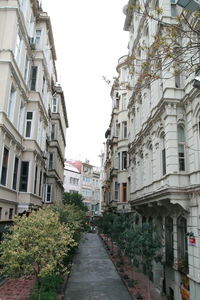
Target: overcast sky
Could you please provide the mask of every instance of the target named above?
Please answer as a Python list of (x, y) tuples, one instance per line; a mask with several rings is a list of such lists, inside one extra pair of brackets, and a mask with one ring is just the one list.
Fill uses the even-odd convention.
[(74, 1), (62, 0), (42, 0), (43, 10), (48, 12), (51, 19), (57, 55), (57, 65), (58, 79), (62, 86), (64, 91), (69, 124), (66, 135), (67, 139), (66, 151), (65, 155), (67, 159), (79, 159), (83, 161), (88, 158), (90, 163), (97, 166), (100, 164), (99, 156), (105, 137), (105, 132), (109, 125), (111, 112), (111, 107), (110, 88), (101, 77), (104, 76), (111, 79), (116, 75), (116, 66), (119, 58), (127, 53), (128, 33), (123, 30), (125, 16), (122, 11), (123, 7), (129, 1), (125, 0), (78, 0)]

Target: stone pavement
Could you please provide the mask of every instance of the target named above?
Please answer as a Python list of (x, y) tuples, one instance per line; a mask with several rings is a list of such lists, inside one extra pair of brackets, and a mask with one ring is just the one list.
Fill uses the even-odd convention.
[(30, 279), (30, 280), (22, 278), (18, 278), (20, 279), (10, 279), (5, 282), (1, 287), (0, 285), (0, 300), (27, 300), (31, 293), (31, 291), (35, 283), (35, 279)]
[(129, 300), (133, 299), (118, 274), (113, 264), (104, 248), (100, 239), (97, 234), (88, 233), (84, 235), (84, 236), (81, 242), (74, 260), (72, 269), (66, 289), (65, 293), (64, 300)]

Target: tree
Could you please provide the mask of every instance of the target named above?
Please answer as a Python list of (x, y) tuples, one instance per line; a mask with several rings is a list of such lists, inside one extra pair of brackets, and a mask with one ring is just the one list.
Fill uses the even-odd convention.
[[(125, 230), (124, 234), (126, 242), (126, 252), (131, 259), (132, 264), (136, 266), (141, 266), (146, 272), (149, 277), (152, 269), (152, 263), (154, 259), (157, 263), (161, 258), (160, 250), (162, 246), (161, 237), (157, 233), (155, 227), (147, 223), (140, 225), (135, 225)], [(150, 299), (150, 286), (148, 281), (148, 299)]]
[(19, 277), (24, 275), (26, 276), (35, 275), (39, 286), (43, 277), (55, 274), (60, 274), (67, 271), (66, 266), (63, 265), (63, 261), (72, 247), (76, 245), (71, 232), (70, 228), (65, 225), (60, 223), (58, 214), (50, 209), (43, 209), (31, 213), (28, 217), (24, 216), (15, 218), (14, 224), (10, 229), (9, 233), (5, 234), (3, 242), (0, 245), (0, 263), (2, 267), (1, 272), (4, 276)]
[(85, 211), (87, 211), (87, 207), (84, 205), (83, 200), (84, 199), (82, 195), (78, 193), (71, 193), (65, 192), (63, 195), (63, 203), (66, 204), (70, 204), (74, 205), (78, 207), (82, 210)]
[[(155, 1), (154, 4), (150, 1), (134, 1), (129, 1), (126, 13), (130, 16), (135, 15), (139, 21), (140, 28), (135, 35), (135, 38), (132, 49), (130, 49), (127, 58), (127, 64), (130, 75), (134, 76), (134, 80), (131, 79), (126, 85), (122, 84), (119, 84), (118, 78), (115, 78), (113, 85), (113, 89), (119, 90), (122, 89), (131, 90), (136, 95), (140, 93), (142, 89), (147, 88), (156, 80), (164, 80), (179, 76), (180, 74), (189, 82), (194, 79), (195, 74), (200, 71), (200, 53), (199, 49), (200, 43), (200, 11), (191, 12), (176, 6), (173, 12), (170, 11), (170, 2), (169, 4), (168, 11), (165, 12), (163, 8), (158, 6), (159, 1)], [(148, 37), (141, 39), (143, 30)], [(149, 25), (153, 27), (155, 31), (150, 33), (149, 29)], [(109, 84), (112, 82), (104, 77), (104, 80)]]
[(51, 209), (59, 214), (59, 221), (70, 229), (73, 236), (73, 239), (77, 242), (79, 242), (81, 235), (81, 234), (85, 229), (85, 212), (81, 209), (79, 205), (77, 206), (73, 204), (62, 204), (64, 205), (59, 205), (51, 207)]

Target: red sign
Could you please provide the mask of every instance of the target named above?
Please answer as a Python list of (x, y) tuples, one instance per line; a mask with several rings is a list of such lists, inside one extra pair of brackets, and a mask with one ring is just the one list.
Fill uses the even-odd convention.
[(183, 287), (180, 287), (180, 292), (183, 300), (189, 300), (190, 296), (190, 294), (188, 290)]
[(196, 246), (196, 238), (194, 237), (189, 237), (189, 244), (192, 246)]

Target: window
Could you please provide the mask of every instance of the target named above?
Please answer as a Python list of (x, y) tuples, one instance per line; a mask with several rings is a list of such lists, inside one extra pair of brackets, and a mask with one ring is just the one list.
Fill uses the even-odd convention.
[(21, 135), (23, 134), (24, 120), (25, 110), (25, 106), (23, 101), (21, 101), (19, 114), (18, 123), (18, 130)]
[(26, 56), (25, 64), (24, 71), (24, 80), (27, 84), (29, 77), (28, 79), (29, 76), (28, 75), (29, 71), (28, 73), (29, 69), (29, 60), (27, 54)]
[(179, 72), (175, 72), (175, 86), (176, 88), (180, 88), (181, 86), (181, 76)]
[(36, 31), (36, 35), (35, 39), (36, 49), (39, 49), (40, 47), (41, 32), (41, 29), (37, 29)]
[(27, 0), (20, 0), (20, 7), (21, 11), (25, 12), (26, 8)]
[(122, 170), (127, 169), (127, 153), (128, 152), (124, 151), (122, 153)]
[(114, 199), (117, 200), (118, 200), (118, 195), (119, 185), (116, 181), (115, 183), (114, 190)]
[(92, 195), (92, 191), (88, 189), (82, 189), (82, 195), (87, 198), (87, 197), (91, 197)]
[(17, 63), (19, 63), (20, 56), (21, 42), (21, 37), (19, 33), (19, 31), (16, 38), (16, 43), (14, 56)]
[(29, 167), (29, 162), (25, 161), (22, 161), (21, 164), (20, 182), (20, 185), (19, 190), (23, 192), (27, 192), (28, 183)]
[(161, 145), (162, 161), (162, 175), (165, 175), (166, 173), (166, 156), (165, 143), (165, 139), (164, 132), (161, 136)]
[(42, 94), (44, 94), (45, 86), (46, 81), (45, 76), (43, 76), (42, 87)]
[(34, 194), (36, 194), (37, 188), (37, 178), (38, 168), (36, 165), (35, 169), (35, 173), (34, 184)]
[(149, 29), (147, 25), (146, 26), (144, 31), (145, 43), (146, 41), (146, 46), (149, 47)]
[(38, 67), (36, 66), (32, 66), (31, 71), (31, 76), (30, 89), (33, 91), (37, 90), (36, 89), (37, 73)]
[(171, 0), (171, 15), (172, 17), (176, 17), (177, 13), (176, 8), (176, 0)]
[(186, 234), (187, 232), (187, 222), (185, 218), (181, 217), (179, 217), (177, 221), (177, 236), (178, 254), (178, 260), (180, 263), (180, 265), (178, 267), (182, 272), (188, 274), (188, 238)]
[(46, 195), (45, 202), (46, 202), (50, 203), (52, 200), (52, 185), (51, 184), (47, 184), (46, 187)]
[(90, 177), (84, 176), (83, 177), (83, 182), (86, 183), (90, 183), (91, 181)]
[(118, 170), (120, 170), (120, 152), (118, 152)]
[(2, 207), (0, 207), (0, 221), (2, 217)]
[(70, 184), (73, 185), (78, 185), (79, 181), (79, 179), (72, 177), (70, 177)]
[(42, 169), (40, 172), (39, 185), (39, 196), (41, 196), (41, 192), (42, 180)]
[(49, 169), (53, 169), (53, 153), (49, 153)]
[(120, 97), (118, 93), (116, 93), (115, 107), (116, 109), (120, 109), (119, 108)]
[(123, 137), (124, 139), (127, 138), (127, 122), (126, 121), (122, 123), (123, 127)]
[(178, 151), (179, 167), (179, 171), (185, 171), (185, 132), (183, 127), (179, 125), (178, 128)]
[(6, 185), (7, 171), (8, 167), (8, 163), (9, 151), (8, 149), (4, 147), (3, 158), (2, 163), (1, 178), (1, 183), (2, 185)]
[(79, 192), (75, 190), (69, 190), (69, 193), (76, 194), (80, 193)]
[(121, 71), (121, 81), (123, 82), (127, 81), (127, 69), (126, 68), (122, 68)]
[(127, 98), (126, 94), (122, 94), (122, 110), (126, 110), (127, 108)]
[(32, 121), (33, 119), (33, 112), (27, 112), (26, 117), (26, 129), (25, 136), (26, 138), (30, 138), (31, 136)]
[(117, 120), (116, 125), (116, 136), (119, 137), (120, 135), (120, 122), (119, 124)]
[(127, 183), (122, 183), (122, 202), (127, 202)]
[(56, 124), (52, 124), (51, 127), (51, 140), (55, 140), (55, 134), (56, 128)]
[(165, 239), (166, 249), (165, 247), (166, 263), (169, 265), (173, 265), (174, 259), (173, 239), (173, 219), (169, 217), (167, 217), (165, 221)]
[(16, 156), (15, 158), (14, 168), (13, 175), (13, 183), (12, 187), (15, 191), (16, 190), (17, 184), (17, 180), (18, 170), (19, 160)]
[(186, 236), (187, 230), (187, 222), (185, 218), (181, 217), (179, 217), (178, 221), (177, 219), (177, 224), (178, 228), (177, 229), (178, 245), (178, 254), (179, 258), (185, 259), (187, 256), (188, 249), (187, 234)]
[(13, 217), (13, 208), (10, 208), (9, 211), (9, 219), (12, 219)]
[(57, 98), (53, 98), (52, 101), (52, 111), (53, 113), (57, 113), (57, 101), (58, 103)]
[(13, 85), (12, 83), (9, 97), (8, 110), (8, 117), (12, 122), (14, 118), (15, 103), (16, 101), (16, 90), (14, 86)]

